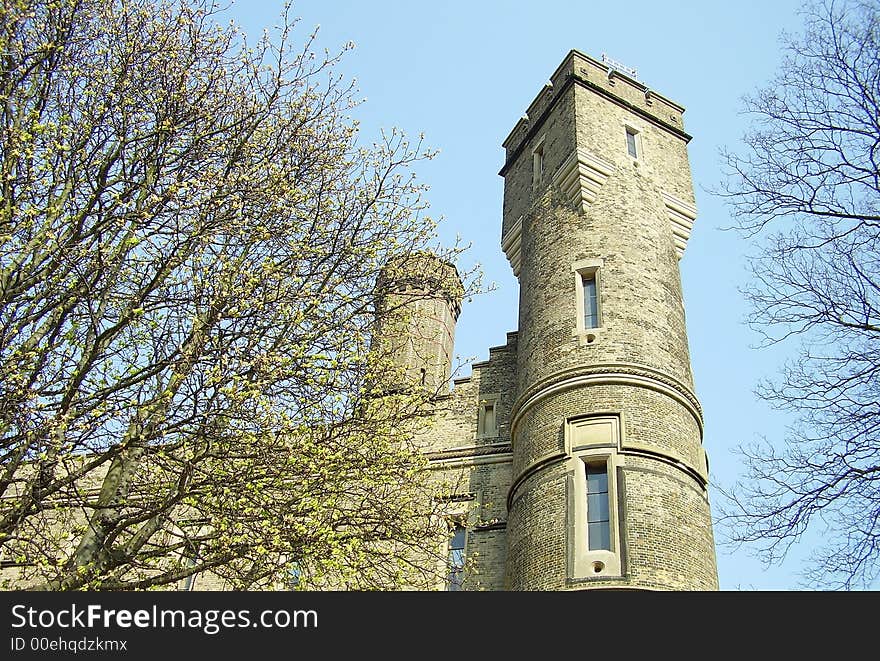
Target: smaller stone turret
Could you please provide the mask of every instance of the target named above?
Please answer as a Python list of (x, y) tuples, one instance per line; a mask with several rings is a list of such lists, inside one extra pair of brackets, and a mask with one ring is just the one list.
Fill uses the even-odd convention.
[(376, 293), (377, 329), (373, 347), (388, 364), (389, 388), (397, 390), (419, 387), (436, 394), (445, 394), (449, 389), (455, 327), (461, 308), (463, 286), (455, 266), (427, 251), (393, 257), (383, 268), (377, 280)]

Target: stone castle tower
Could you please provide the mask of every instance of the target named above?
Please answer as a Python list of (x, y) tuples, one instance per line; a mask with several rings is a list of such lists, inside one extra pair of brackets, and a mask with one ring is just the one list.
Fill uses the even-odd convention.
[[(696, 214), (681, 107), (646, 87), (621, 68), (571, 50), (505, 141), (503, 222), (500, 242), (520, 283), (519, 330), (509, 334), (506, 345), (489, 349), (489, 360), (473, 365), (471, 377), (455, 380), (452, 392), (440, 390), (443, 411), (421, 441), (435, 471), (459, 485), (448, 501), (456, 528), (449, 548), (450, 575), (446, 589), (566, 590), (603, 588), (681, 590), (710, 590), (718, 587), (713, 534), (707, 491), (707, 458), (702, 446), (702, 413), (693, 386), (678, 261), (682, 258)], [(411, 310), (409, 349), (397, 353), (412, 375), (435, 384), (448, 377), (457, 306), (448, 286), (434, 286), (449, 268), (426, 259), (392, 280), (399, 295), (418, 290), (423, 294)]]

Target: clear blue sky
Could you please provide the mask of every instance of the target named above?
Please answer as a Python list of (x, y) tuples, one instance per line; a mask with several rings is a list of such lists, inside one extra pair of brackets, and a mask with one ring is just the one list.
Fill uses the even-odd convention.
[[(506, 333), (517, 328), (518, 285), (500, 248), (503, 140), (568, 51), (574, 48), (597, 58), (603, 53), (637, 70), (639, 81), (685, 107), (685, 130), (694, 136), (689, 152), (699, 214), (681, 268), (691, 353), (697, 393), (704, 407), (705, 437), (712, 483), (729, 485), (741, 471), (733, 447), (763, 435), (779, 439), (788, 420), (756, 399), (752, 391), (759, 378), (773, 376), (783, 354), (751, 348), (759, 339), (742, 323), (747, 309), (737, 289), (747, 278), (743, 256), (750, 247), (740, 235), (720, 229), (730, 224), (730, 209), (707, 190), (722, 181), (719, 147), (736, 146), (748, 122), (740, 113), (740, 97), (770, 79), (779, 61), (779, 31), (800, 31), (799, 0), (719, 2), (711, 0), (598, 2), (594, 0), (525, 2), (471, 1), (433, 2), (312, 0), (293, 3), (293, 14), (302, 18), (297, 36), (301, 40), (320, 24), (318, 46), (335, 50), (349, 40), (357, 46), (345, 58), (338, 71), (355, 79), (366, 102), (354, 113), (368, 142), (381, 128), (399, 127), (412, 136), (424, 132), (428, 146), (441, 150), (436, 159), (417, 168), (419, 179), (430, 185), (431, 214), (442, 218), (441, 237), (448, 244), (458, 235), (471, 246), (463, 265), (481, 264), (486, 282), (495, 282), (497, 290), (465, 304), (457, 329), (456, 352), (463, 358), (487, 359), (489, 347), (506, 343)], [(717, 551), (721, 589), (796, 590), (801, 553), (793, 553), (782, 566), (766, 568), (744, 548), (734, 551), (719, 544)], [(238, 0), (228, 12), (251, 36), (274, 24), (283, 3), (277, 0)]]

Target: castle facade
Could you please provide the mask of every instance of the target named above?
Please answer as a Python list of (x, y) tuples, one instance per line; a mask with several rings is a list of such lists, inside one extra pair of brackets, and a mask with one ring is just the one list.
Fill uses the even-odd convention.
[[(488, 360), (473, 365), (471, 377), (456, 380), (441, 396), (438, 417), (419, 438), (433, 471), (459, 486), (448, 497), (452, 524), (447, 589), (506, 590), (651, 589), (664, 590), (712, 590), (718, 588), (714, 541), (707, 490), (708, 462), (702, 445), (703, 419), (692, 378), (679, 269), (696, 213), (681, 106), (639, 83), (631, 72), (571, 50), (503, 143), (506, 150), (501, 245), (519, 282), (519, 329), (508, 334), (506, 345), (490, 348)], [(395, 355), (400, 365), (423, 384), (442, 390), (450, 374), (455, 325), (460, 305), (451, 288), (438, 285), (449, 265), (416, 260), (394, 291), (405, 300), (407, 288), (436, 293), (413, 301), (408, 345)]]

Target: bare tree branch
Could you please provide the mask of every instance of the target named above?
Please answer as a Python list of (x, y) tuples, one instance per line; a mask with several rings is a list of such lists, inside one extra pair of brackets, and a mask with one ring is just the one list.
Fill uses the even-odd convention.
[(783, 441), (740, 447), (747, 471), (741, 482), (723, 489), (721, 525), (728, 542), (753, 544), (768, 562), (779, 561), (810, 527), (821, 527), (828, 546), (817, 550), (803, 573), (809, 585), (845, 589), (874, 586), (880, 571), (878, 528), (880, 509), (880, 269), (880, 12), (873, 2), (827, 0), (804, 8), (804, 34), (784, 36), (785, 58), (774, 82), (745, 101), (755, 123), (744, 139), (745, 153), (724, 153), (729, 175), (723, 191), (736, 215), (738, 229), (755, 240), (761, 251), (752, 260), (752, 280), (744, 291), (752, 306), (751, 324), (770, 344), (799, 339), (798, 356), (787, 364), (779, 379), (760, 384), (758, 394), (777, 408), (792, 412), (798, 420)]

